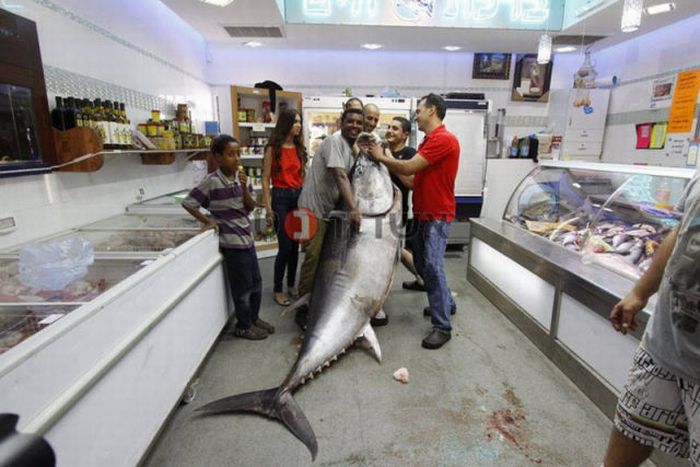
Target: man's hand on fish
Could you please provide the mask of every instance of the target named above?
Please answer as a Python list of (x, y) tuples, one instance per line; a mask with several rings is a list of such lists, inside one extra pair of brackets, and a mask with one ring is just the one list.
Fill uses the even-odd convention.
[(384, 149), (381, 144), (375, 143), (377, 142), (373, 142), (369, 145), (368, 154), (369, 156), (376, 161), (381, 162), (386, 155)]

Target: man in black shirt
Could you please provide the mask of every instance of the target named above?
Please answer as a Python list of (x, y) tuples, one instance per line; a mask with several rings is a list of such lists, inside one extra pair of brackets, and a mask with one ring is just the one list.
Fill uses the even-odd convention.
[[(402, 160), (409, 160), (418, 152), (413, 148), (406, 145), (408, 139), (411, 133), (411, 124), (408, 119), (401, 117), (396, 117), (391, 122), (385, 136), (387, 142), (390, 150), (394, 158)], [(406, 239), (410, 238), (413, 233), (413, 223), (408, 220), (409, 202), (409, 193), (413, 186), (413, 176), (392, 175), (392, 180), (400, 190), (402, 194), (402, 222), (406, 229)], [(414, 274), (416, 280), (403, 283), (403, 288), (411, 290), (426, 291), (423, 282), (414, 265), (412, 253), (405, 248), (401, 251), (401, 260), (405, 267)]]

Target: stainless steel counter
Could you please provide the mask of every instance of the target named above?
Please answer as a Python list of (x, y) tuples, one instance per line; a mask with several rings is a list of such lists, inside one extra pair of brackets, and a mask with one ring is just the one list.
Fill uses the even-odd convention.
[[(633, 288), (634, 282), (614, 272), (596, 264), (584, 264), (579, 254), (548, 241), (543, 238), (520, 229), (506, 222), (487, 219), (472, 219), (471, 224), (472, 236), (483, 241), (552, 284), (561, 287), (562, 291), (582, 302), (607, 320), (614, 305)], [(640, 340), (654, 307), (655, 295), (643, 312), (638, 315), (637, 321), (640, 325), (633, 334)]]

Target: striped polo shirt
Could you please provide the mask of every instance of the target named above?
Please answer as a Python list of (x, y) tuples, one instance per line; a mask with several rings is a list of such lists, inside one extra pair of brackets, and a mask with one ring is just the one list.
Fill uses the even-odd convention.
[(212, 217), (219, 227), (219, 241), (220, 247), (230, 249), (248, 249), (254, 247), (254, 240), (249, 216), (250, 212), (244, 207), (243, 188), (237, 180), (230, 180), (219, 170), (210, 174), (195, 188), (191, 190), (187, 197), (182, 202), (183, 206), (196, 210), (201, 207), (209, 211)]

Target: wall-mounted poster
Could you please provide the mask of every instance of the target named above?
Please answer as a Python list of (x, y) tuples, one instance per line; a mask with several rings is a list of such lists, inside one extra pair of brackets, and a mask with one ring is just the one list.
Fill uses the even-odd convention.
[(508, 80), (510, 76), (511, 58), (511, 54), (499, 53), (474, 53), (474, 59), (472, 77), (474, 79), (483, 79)]
[(537, 64), (537, 54), (518, 54), (516, 59), (515, 72), (513, 83), (511, 101), (518, 101), (539, 102), (544, 103), (548, 102), (553, 63), (552, 61), (545, 65)]
[(673, 94), (673, 86), (675, 82), (675, 77), (676, 76), (653, 80), (651, 90), (652, 91), (649, 108), (653, 109), (661, 107), (666, 107), (671, 101)]

